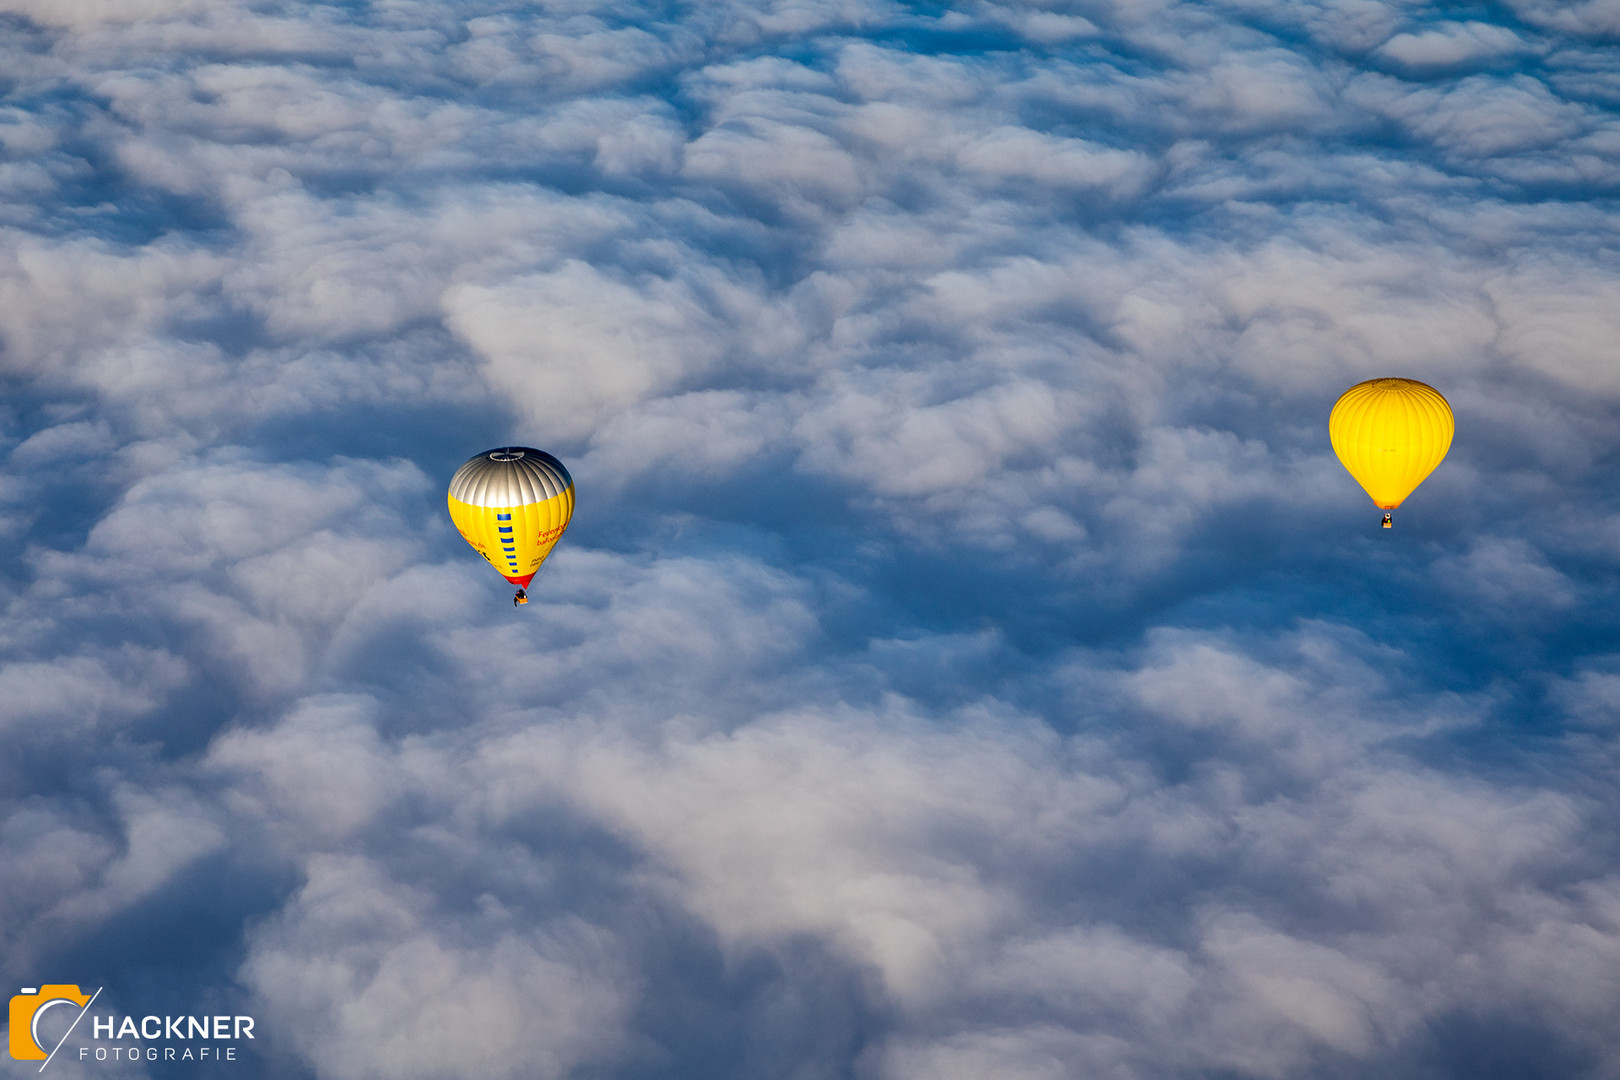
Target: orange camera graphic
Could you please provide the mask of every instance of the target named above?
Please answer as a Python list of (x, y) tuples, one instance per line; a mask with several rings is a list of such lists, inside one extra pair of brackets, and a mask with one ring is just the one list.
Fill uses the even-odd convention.
[(39, 1022), (54, 1006), (65, 1004), (78, 1006), (78, 1013), (73, 1022), (75, 1027), (95, 996), (83, 994), (77, 985), (61, 984), (47, 984), (36, 988), (24, 987), (10, 1002), (10, 1051), (13, 1058), (21, 1060), (48, 1060), (55, 1048), (48, 1052), (41, 1044), (39, 1034)]

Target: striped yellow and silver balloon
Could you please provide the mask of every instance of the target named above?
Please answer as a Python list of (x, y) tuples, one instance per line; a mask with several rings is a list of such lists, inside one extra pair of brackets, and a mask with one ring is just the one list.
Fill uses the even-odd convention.
[(1416, 380), (1390, 377), (1368, 380), (1351, 387), (1336, 401), (1329, 418), (1330, 441), (1340, 461), (1380, 508), (1392, 510), (1400, 505), (1446, 456), (1455, 432), (1454, 416), (1447, 400), (1431, 386)]
[(464, 539), (512, 583), (526, 588), (571, 521), (575, 500), (574, 484), (565, 466), (551, 454), (529, 447), (502, 447), (482, 452), (467, 460), (452, 477), (447, 497), (450, 516)]

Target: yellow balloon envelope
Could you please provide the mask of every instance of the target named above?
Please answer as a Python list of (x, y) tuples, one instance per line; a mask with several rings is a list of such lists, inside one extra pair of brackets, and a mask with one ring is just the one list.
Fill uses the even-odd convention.
[(1378, 378), (1359, 383), (1345, 392), (1334, 405), (1329, 420), (1330, 441), (1341, 462), (1381, 509), (1394, 510), (1438, 465), (1448, 452), (1455, 431), (1454, 416), (1447, 401), (1440, 393), (1422, 382), (1401, 378)]
[(453, 474), (448, 493), (449, 514), (464, 539), (512, 583), (526, 588), (570, 522), (575, 500), (574, 484), (566, 468), (553, 455), (528, 447), (504, 447), (483, 452), (470, 458)]

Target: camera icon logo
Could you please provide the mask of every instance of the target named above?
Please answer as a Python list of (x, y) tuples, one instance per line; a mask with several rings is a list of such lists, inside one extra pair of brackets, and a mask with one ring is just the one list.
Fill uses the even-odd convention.
[(54, 1006), (65, 1004), (77, 1006), (79, 1011), (68, 1031), (81, 1019), (96, 995), (83, 994), (77, 985), (65, 984), (46, 984), (36, 988), (24, 987), (21, 992), (11, 998), (9, 1015), (10, 1051), (13, 1058), (20, 1060), (48, 1060), (54, 1053), (54, 1046), (49, 1052), (40, 1044), (39, 1022)]

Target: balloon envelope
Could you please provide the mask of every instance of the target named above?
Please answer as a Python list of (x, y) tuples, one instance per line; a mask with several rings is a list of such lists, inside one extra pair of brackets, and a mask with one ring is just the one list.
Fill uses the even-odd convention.
[(1403, 378), (1378, 378), (1357, 384), (1341, 395), (1330, 413), (1329, 435), (1339, 460), (1381, 509), (1394, 510), (1437, 467), (1449, 449), (1455, 430), (1453, 414), (1444, 396), (1425, 383)]
[(512, 583), (526, 587), (564, 532), (572, 515), (575, 498), (573, 481), (562, 463), (546, 452), (527, 447), (502, 447), (476, 454), (459, 468), (450, 482), (448, 497), (449, 514), (464, 539)]

